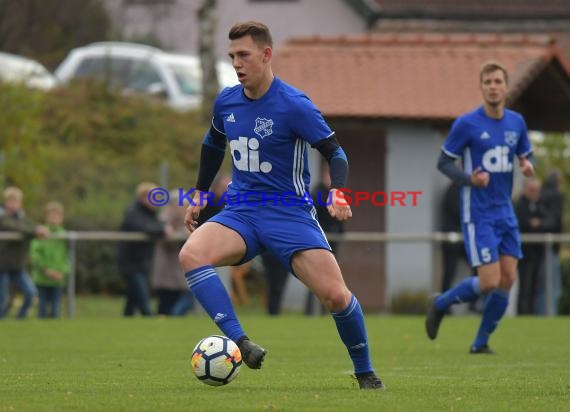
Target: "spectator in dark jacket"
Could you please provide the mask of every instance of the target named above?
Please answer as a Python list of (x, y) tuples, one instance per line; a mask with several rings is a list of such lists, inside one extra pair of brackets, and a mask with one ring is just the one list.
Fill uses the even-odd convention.
[(10, 282), (22, 291), (24, 299), (16, 317), (21, 319), (26, 317), (29, 309), (37, 292), (32, 280), (27, 272), (29, 244), (30, 240), (34, 237), (46, 238), (49, 233), (47, 228), (37, 224), (27, 218), (22, 207), (23, 193), (18, 187), (8, 187), (3, 191), (4, 204), (0, 209), (0, 230), (18, 232), (24, 235), (24, 239), (19, 241), (4, 241), (0, 243), (0, 318), (4, 317), (8, 310)]
[[(156, 242), (152, 267), (151, 284), (156, 293), (158, 299), (157, 314), (167, 316), (181, 316), (194, 307), (193, 294), (188, 288), (183, 270), (177, 258), (183, 241), (176, 242), (163, 239)], [(188, 238), (189, 233), (185, 226), (184, 221), (186, 206), (179, 204), (179, 192), (173, 190), (170, 194), (170, 200), (162, 209), (159, 215), (160, 220), (170, 225), (178, 236)]]
[[(563, 232), (563, 225), (564, 195), (561, 189), (563, 182), (563, 176), (560, 171), (554, 170), (546, 177), (540, 194), (539, 205), (541, 211), (543, 215), (542, 224), (542, 232), (549, 233), (559, 234)], [(553, 314), (557, 314), (558, 308), (558, 302), (561, 295), (561, 274), (559, 256), (560, 244), (554, 244), (551, 250), (547, 252), (551, 260), (552, 266), (551, 278), (552, 290), (552, 306), (551, 310)], [(546, 299), (546, 282), (548, 274), (543, 266), (538, 286), (537, 309), (539, 314), (547, 315), (548, 311)]]
[[(454, 182), (452, 182), (445, 191), (442, 208), (442, 232), (448, 233), (451, 232), (461, 232), (460, 201), (460, 185)], [(461, 260), (467, 262), (467, 258), (464, 246), (462, 242), (442, 242), (443, 274), (441, 288), (441, 292), (444, 292), (451, 288), (452, 284), (457, 272), (458, 266)]]
[[(124, 316), (133, 316), (138, 308), (143, 316), (151, 316), (149, 287), (148, 282), (155, 242), (151, 241), (128, 241), (119, 243), (118, 254), (118, 267), (119, 271), (127, 283), (126, 296), (126, 302), (124, 310)], [(163, 237), (171, 237), (173, 230), (170, 226), (159, 220), (155, 208), (148, 199), (149, 192), (158, 186), (148, 182), (144, 182), (137, 185), (135, 201), (126, 209), (121, 227), (121, 231), (143, 232), (155, 239)]]
[[(540, 270), (544, 256), (544, 248), (542, 244), (536, 243), (522, 243), (523, 258), (519, 262), (519, 283), (518, 306), (518, 314), (536, 314), (536, 303)], [(540, 180), (533, 178), (528, 178), (523, 185), (523, 191), (516, 205), (516, 215), (518, 220), (521, 233), (541, 233), (543, 216), (539, 207), (539, 201), (541, 186)]]

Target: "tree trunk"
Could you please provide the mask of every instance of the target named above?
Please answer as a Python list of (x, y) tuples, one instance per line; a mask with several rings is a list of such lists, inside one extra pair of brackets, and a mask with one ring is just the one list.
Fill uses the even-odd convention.
[(216, 12), (217, 0), (204, 0), (198, 11), (199, 34), (198, 38), (199, 44), (199, 52), (203, 76), (202, 81), (203, 97), (202, 106), (203, 120), (209, 123), (211, 118), (211, 112), (214, 102), (219, 90), (219, 84), (216, 69), (216, 57), (214, 48), (217, 17)]

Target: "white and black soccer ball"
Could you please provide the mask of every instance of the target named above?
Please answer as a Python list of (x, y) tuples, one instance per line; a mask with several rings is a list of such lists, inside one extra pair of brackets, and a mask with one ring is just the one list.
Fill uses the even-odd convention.
[(197, 378), (204, 383), (209, 385), (216, 386), (226, 385), (230, 382), (238, 375), (242, 362), (242, 355), (236, 343), (230, 339), (224, 336), (212, 335), (201, 340), (195, 347), (192, 353), (191, 364), (192, 370)]

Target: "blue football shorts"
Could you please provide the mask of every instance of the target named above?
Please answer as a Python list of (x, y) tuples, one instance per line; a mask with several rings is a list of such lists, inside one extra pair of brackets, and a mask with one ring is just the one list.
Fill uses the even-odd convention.
[(521, 242), (517, 220), (514, 216), (508, 218), (495, 221), (485, 221), (464, 223), (463, 228), (464, 242), (469, 262), (472, 267), (480, 266), (498, 261), (500, 255), (507, 255), (512, 256), (518, 259), (522, 258)]
[(210, 222), (216, 222), (236, 231), (244, 240), (247, 248), (245, 256), (239, 264), (247, 262), (263, 251), (268, 250), (275, 255), (286, 268), (292, 273), (291, 262), (292, 256), (299, 251), (311, 249), (321, 249), (332, 250), (316, 218), (315, 208), (311, 204), (292, 205), (274, 204), (256, 205), (238, 204), (232, 205), (228, 204), (221, 212), (209, 219)]

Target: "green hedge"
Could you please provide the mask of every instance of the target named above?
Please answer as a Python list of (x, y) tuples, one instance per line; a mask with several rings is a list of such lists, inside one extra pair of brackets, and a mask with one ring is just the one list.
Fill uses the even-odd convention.
[[(123, 97), (93, 83), (78, 83), (65, 88), (59, 88), (45, 94), (17, 86), (0, 85), (0, 128), (2, 135), (0, 142), (2, 187), (15, 184), (24, 190), (24, 206), (30, 216), (39, 221), (43, 220), (44, 205), (51, 200), (61, 201), (66, 209), (66, 228), (76, 230), (118, 230), (125, 207), (133, 200), (135, 186), (144, 179), (160, 183), (160, 170), (164, 162), (168, 164), (170, 188), (191, 188), (195, 181), (202, 137), (208, 125), (200, 123), (200, 112), (183, 113), (171, 110), (158, 101), (139, 97)], [(78, 290), (91, 292), (118, 291), (122, 283), (118, 276), (115, 263), (116, 242), (83, 242), (78, 245), (77, 273), (78, 277)]]
[(419, 315), (425, 314), (426, 309), (429, 296), (427, 292), (419, 291), (421, 292), (403, 291), (394, 295), (391, 300), (391, 313), (394, 314)]

